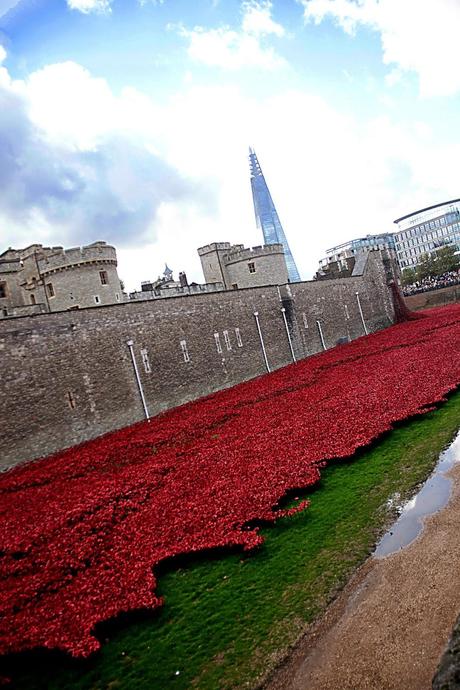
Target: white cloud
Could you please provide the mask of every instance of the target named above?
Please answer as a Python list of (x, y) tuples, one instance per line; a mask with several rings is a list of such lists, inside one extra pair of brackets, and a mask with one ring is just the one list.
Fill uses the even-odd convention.
[(281, 37), (285, 35), (285, 31), (283, 26), (272, 19), (271, 15), (272, 3), (268, 1), (264, 2), (258, 2), (254, 0), (250, 0), (242, 4), (243, 15), (242, 28), (243, 32), (257, 36), (262, 36), (272, 34)]
[(272, 69), (277, 68), (285, 64), (284, 59), (277, 55), (273, 48), (262, 48), (257, 37), (234, 31), (228, 28), (222, 28), (207, 30), (196, 26), (194, 30), (181, 29), (181, 35), (189, 40), (188, 54), (194, 60), (212, 66), (220, 67), (225, 69), (236, 70), (248, 67), (257, 67), (265, 69)]
[(58, 142), (65, 146), (84, 150), (96, 147), (99, 140), (107, 131), (117, 129), (119, 112), (118, 103), (104, 79), (92, 77), (86, 69), (76, 63), (68, 61), (47, 66), (31, 74), (27, 81), (27, 91), (31, 116), (36, 125), (43, 130), (50, 141)]
[[(282, 222), (302, 274), (307, 277), (315, 271), (319, 260), (329, 246), (366, 234), (392, 230), (394, 218), (412, 210), (455, 196), (455, 160), (460, 151), (460, 144), (440, 146), (428, 136), (428, 129), (422, 122), (407, 130), (385, 116), (362, 123), (360, 119), (342, 115), (321, 98), (294, 90), (287, 90), (259, 102), (244, 96), (237, 87), (223, 86), (203, 88), (192, 87), (175, 98), (164, 111), (163, 139), (170, 161), (187, 177), (215, 179), (216, 212), (201, 217), (190, 215), (185, 220), (187, 230), (181, 241), (188, 251), (187, 267), (193, 266), (195, 280), (200, 278), (195, 247), (216, 239), (256, 244), (262, 241), (255, 227), (247, 161), (247, 143), (253, 144), (258, 154)], [(182, 228), (176, 216), (170, 227)]]
[(77, 10), (85, 14), (92, 13), (92, 12), (99, 13), (110, 13), (111, 9), (110, 7), (112, 0), (67, 0), (67, 4), (70, 9)]
[(248, 143), (255, 147), (302, 277), (310, 277), (327, 247), (364, 234), (391, 230), (393, 219), (415, 209), (455, 197), (460, 144), (452, 139), (441, 145), (420, 114), (409, 130), (387, 116), (366, 121), (339, 113), (322, 98), (297, 90), (281, 90), (269, 97), (254, 99), (236, 85), (200, 86), (188, 83), (177, 93), (160, 103), (131, 87), (116, 96), (105, 82), (73, 62), (48, 66), (31, 74), (26, 80), (13, 81), (5, 68), (0, 68), (0, 223), (3, 246), (40, 242), (69, 245), (103, 239), (116, 244), (120, 260), (120, 275), (131, 289), (162, 271), (166, 260), (176, 271), (185, 270), (190, 280), (202, 280), (196, 247), (220, 239), (254, 246), (262, 241), (254, 221), (247, 157)]
[(305, 20), (319, 23), (327, 17), (331, 17), (348, 33), (353, 34), (359, 26), (367, 26), (380, 33), (382, 45), (384, 64), (397, 65), (400, 70), (418, 74), (421, 94), (426, 97), (451, 95), (460, 91), (460, 73), (458, 66), (460, 59), (460, 43), (458, 39), (458, 28), (460, 24), (460, 3), (455, 0), (300, 0), (304, 8)]
[(21, 1), (22, 0), (0, 0), (0, 18), (6, 15), (9, 11), (17, 6)]
[(194, 60), (201, 63), (230, 70), (237, 70), (248, 67), (256, 67), (269, 70), (284, 66), (286, 62), (271, 46), (265, 47), (262, 42), (266, 36), (273, 35), (281, 38), (285, 33), (283, 26), (272, 19), (271, 14), (271, 2), (258, 2), (254, 0), (250, 0), (242, 3), (242, 22), (241, 29), (237, 31), (227, 26), (220, 27), (213, 29), (207, 29), (198, 26), (191, 30), (184, 27), (179, 27), (179, 35), (189, 40), (188, 54)]
[[(0, 68), (0, 222), (3, 243), (17, 246), (38, 242), (69, 245), (82, 244), (102, 239), (119, 245), (142, 246), (147, 239), (154, 241), (161, 208), (165, 204), (192, 206), (206, 200), (195, 181), (185, 179), (157, 150), (147, 130), (140, 136), (141, 129), (149, 119), (150, 130), (155, 129), (153, 110), (142, 96), (127, 90), (119, 97), (114, 96), (104, 80), (94, 78), (78, 64), (68, 62), (49, 66), (30, 75), (27, 80), (12, 80), (6, 68)], [(140, 105), (142, 117), (133, 116)]]

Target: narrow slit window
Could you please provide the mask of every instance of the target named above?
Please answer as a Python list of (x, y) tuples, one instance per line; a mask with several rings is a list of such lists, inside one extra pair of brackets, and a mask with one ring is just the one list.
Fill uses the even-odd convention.
[(71, 409), (75, 409), (76, 405), (75, 400), (71, 392), (72, 391), (68, 391), (67, 395), (69, 408)]
[(214, 338), (216, 347), (217, 353), (221, 354), (222, 352), (222, 347), (221, 345), (219, 333), (215, 332), (214, 334)]
[(100, 297), (97, 295), (94, 296), (94, 301), (96, 304), (100, 304)]
[(49, 297), (53, 297), (55, 296), (55, 292), (54, 287), (52, 283), (48, 283), (47, 285), (46, 283), (46, 288), (48, 296)]
[(238, 347), (243, 347), (243, 344), (239, 328), (235, 328), (235, 334)]
[(224, 338), (227, 350), (230, 351), (232, 348), (230, 339), (229, 334), (227, 330), (224, 330), (223, 333)]
[(148, 352), (147, 349), (143, 348), (145, 349), (141, 349), (140, 353), (141, 353), (142, 360), (144, 367), (146, 373), (151, 373), (151, 369)]
[(344, 304), (345, 317), (347, 321), (348, 320), (350, 319), (349, 315), (348, 308), (347, 304)]
[(309, 328), (308, 323), (308, 321), (306, 313), (303, 312), (302, 315), (303, 320), (304, 328), (307, 329)]
[(190, 358), (187, 346), (186, 340), (180, 340), (180, 345), (184, 361), (185, 362), (190, 362)]

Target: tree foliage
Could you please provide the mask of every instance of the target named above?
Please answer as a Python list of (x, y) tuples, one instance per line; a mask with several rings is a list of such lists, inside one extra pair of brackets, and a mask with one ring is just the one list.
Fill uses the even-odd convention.
[[(451, 245), (447, 245), (433, 252), (421, 255), (420, 261), (414, 272), (416, 280), (423, 280), (424, 278), (441, 276), (447, 272), (459, 269), (459, 256), (456, 254), (457, 250), (456, 246)], [(406, 272), (403, 273), (403, 279)], [(410, 271), (413, 269), (405, 269)]]
[(403, 286), (409, 285), (413, 284), (416, 280), (417, 278), (415, 269), (411, 268), (405, 268), (402, 272), (402, 277), (401, 281)]
[(459, 266), (459, 257), (456, 253), (456, 247), (451, 245), (440, 248), (436, 253), (436, 264), (437, 274), (440, 275), (449, 271), (457, 270)]

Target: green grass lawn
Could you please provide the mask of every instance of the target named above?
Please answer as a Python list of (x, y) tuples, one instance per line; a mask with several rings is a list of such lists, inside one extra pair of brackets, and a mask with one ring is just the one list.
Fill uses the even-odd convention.
[(197, 559), (186, 566), (176, 563), (160, 572), (158, 592), (165, 597), (165, 605), (158, 614), (105, 626), (101, 630), (101, 638), (106, 640), (100, 653), (86, 662), (69, 662), (58, 655), (21, 657), (13, 671), (14, 688), (75, 688), (91, 690), (146, 690), (196, 687), (205, 689), (251, 687), (297, 637), (306, 624), (318, 615), (372, 549), (377, 537), (391, 517), (385, 507), (387, 499), (397, 491), (407, 497), (430, 471), (440, 452), (453, 437), (460, 424), (460, 391), (438, 410), (400, 426), (372, 448), (358, 455), (352, 460), (335, 463), (322, 471), (322, 480), (309, 494), (311, 505), (305, 512), (278, 521), (276, 525), (263, 529), (265, 544), (254, 554), (228, 553)]

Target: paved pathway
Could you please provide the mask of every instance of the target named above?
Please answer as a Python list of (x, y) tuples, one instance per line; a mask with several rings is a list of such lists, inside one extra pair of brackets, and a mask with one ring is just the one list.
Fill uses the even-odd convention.
[(429, 690), (436, 668), (460, 609), (460, 466), (456, 465), (449, 475), (453, 480), (452, 495), (446, 508), (427, 519), (422, 534), (408, 547), (393, 555), (381, 560), (370, 558), (359, 570), (353, 579), (323, 617), (301, 642), (284, 667), (280, 669), (266, 686), (270, 690)]

